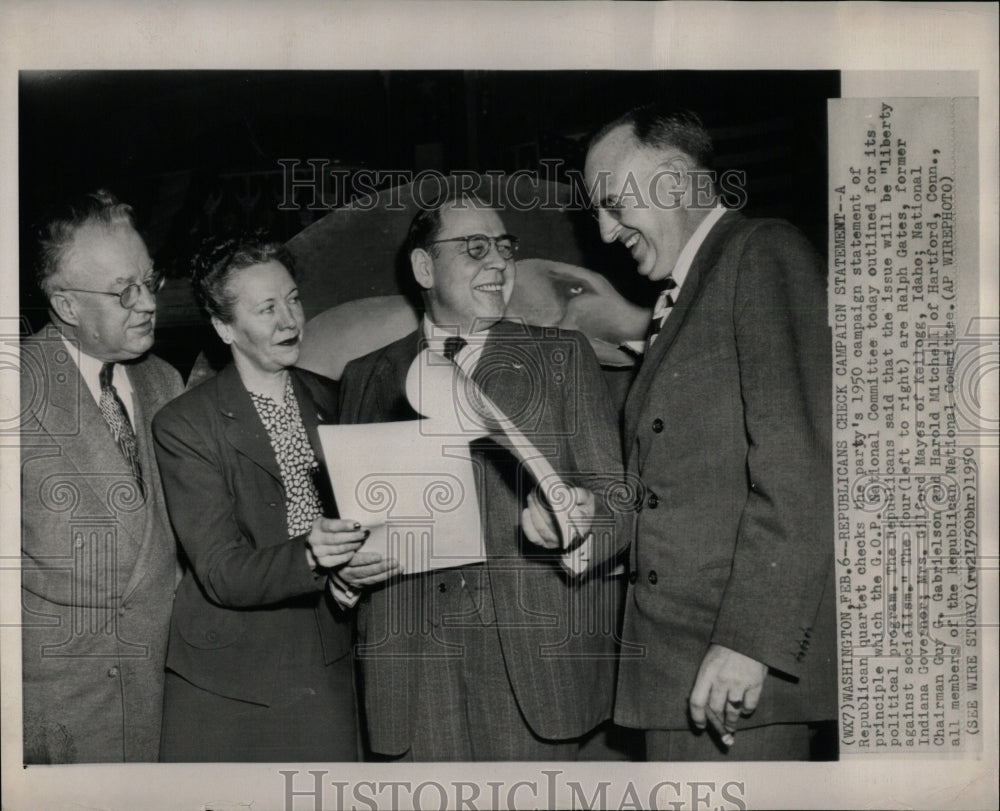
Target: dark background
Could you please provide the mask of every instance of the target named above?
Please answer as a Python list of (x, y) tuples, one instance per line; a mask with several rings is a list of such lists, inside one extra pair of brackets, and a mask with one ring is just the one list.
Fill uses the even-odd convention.
[[(188, 259), (205, 234), (263, 226), (285, 241), (324, 214), (320, 209), (277, 210), (284, 194), (280, 159), (299, 160), (303, 172), (313, 171), (304, 161), (319, 158), (348, 173), (361, 169), (510, 171), (539, 169), (539, 161), (559, 159), (567, 169), (581, 169), (588, 134), (632, 105), (665, 98), (699, 112), (716, 141), (716, 170), (741, 169), (748, 174), (748, 216), (781, 216), (801, 227), (822, 253), (826, 247), (826, 99), (839, 97), (839, 73), (776, 71), (723, 72), (457, 71), (88, 71), (84, 72), (21, 72), (19, 84), (21, 271), (21, 311), (33, 330), (45, 321), (44, 303), (31, 280), (33, 229), (53, 204), (69, 195), (104, 186), (132, 205), (157, 265), (172, 277), (171, 286), (182, 287)], [(624, 295), (640, 302), (650, 294), (625, 250), (600, 244), (596, 227), (579, 228), (586, 265), (607, 275)], [(155, 349), (186, 373), (206, 332), (161, 312)], [(327, 207), (344, 205), (331, 186)]]

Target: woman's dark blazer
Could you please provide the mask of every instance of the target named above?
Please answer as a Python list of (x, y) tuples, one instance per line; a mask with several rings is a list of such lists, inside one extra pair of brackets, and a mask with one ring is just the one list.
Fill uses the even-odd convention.
[[(288, 540), (286, 520), (286, 497), (277, 461), (265, 428), (235, 367), (231, 364), (219, 374), (167, 404), (153, 419), (153, 433), (168, 511), (188, 564), (174, 601), (166, 667), (201, 688), (223, 696), (267, 705), (272, 698), (282, 653), (318, 633), (326, 664), (350, 653), (350, 625), (325, 589), (326, 575), (313, 573), (307, 562), (305, 535)], [(322, 459), (315, 428), (318, 424), (334, 421), (337, 413), (336, 382), (297, 368), (291, 370), (293, 386), (305, 428), (318, 458)], [(325, 474), (318, 482), (327, 516), (333, 515)]]

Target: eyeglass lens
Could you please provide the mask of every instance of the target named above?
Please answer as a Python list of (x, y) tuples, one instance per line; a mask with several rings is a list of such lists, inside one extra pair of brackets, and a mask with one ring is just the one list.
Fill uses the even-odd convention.
[(467, 243), (467, 250), (469, 255), (474, 259), (481, 259), (488, 254), (492, 243), (496, 244), (498, 254), (504, 259), (510, 259), (514, 256), (516, 249), (516, 243), (509, 237), (492, 238), (481, 235), (477, 235), (468, 238)]
[[(126, 308), (131, 308), (137, 303), (141, 294), (141, 287), (139, 283), (133, 283), (122, 290), (119, 296), (122, 306)], [(151, 295), (155, 295), (162, 287), (165, 281), (165, 277), (158, 273), (154, 273), (140, 284), (149, 291)]]

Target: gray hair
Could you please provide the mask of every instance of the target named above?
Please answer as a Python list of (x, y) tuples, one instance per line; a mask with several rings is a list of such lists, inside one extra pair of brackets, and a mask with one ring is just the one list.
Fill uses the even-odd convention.
[(53, 214), (38, 231), (38, 257), (35, 270), (37, 284), (47, 298), (55, 291), (53, 278), (58, 272), (78, 230), (87, 225), (99, 225), (108, 228), (125, 225), (135, 228), (134, 212), (131, 206), (121, 202), (107, 189), (99, 189), (76, 198), (64, 205)]

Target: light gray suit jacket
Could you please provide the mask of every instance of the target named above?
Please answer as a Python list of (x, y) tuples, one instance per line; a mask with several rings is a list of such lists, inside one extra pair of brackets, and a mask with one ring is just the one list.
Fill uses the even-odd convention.
[(56, 329), (51, 324), (23, 341), (21, 355), (22, 630), (25, 763), (156, 761), (158, 756), (165, 650), (177, 570), (177, 555), (166, 512), (150, 434), (151, 416), (183, 389), (179, 373), (153, 355), (125, 365), (133, 390), (134, 421), (146, 491), (144, 499), (103, 417)]

